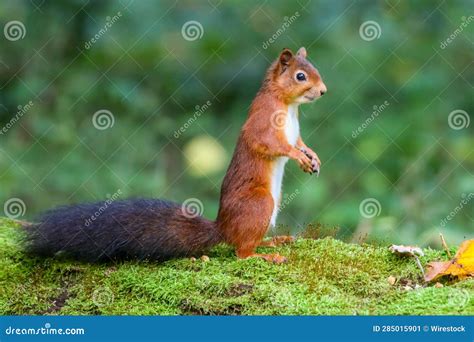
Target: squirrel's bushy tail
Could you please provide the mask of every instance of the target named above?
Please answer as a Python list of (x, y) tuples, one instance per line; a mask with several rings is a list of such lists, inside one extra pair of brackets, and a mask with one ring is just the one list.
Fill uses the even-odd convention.
[(200, 216), (196, 216), (183, 210), (181, 205), (171, 202), (154, 199), (134, 199), (129, 200), (102, 202), (60, 207), (47, 212), (39, 218), (39, 222), (25, 227), (27, 248), (29, 252), (37, 255), (50, 256), (61, 253), (76, 259), (94, 262), (130, 258), (162, 260), (177, 257), (190, 256), (205, 250), (222, 241), (215, 223)]

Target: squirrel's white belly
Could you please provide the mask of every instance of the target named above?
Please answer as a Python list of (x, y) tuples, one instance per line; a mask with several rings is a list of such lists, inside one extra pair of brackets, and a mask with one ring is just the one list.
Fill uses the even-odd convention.
[[(288, 157), (278, 157), (274, 163), (271, 179), (271, 191), (274, 203), (274, 207), (272, 215), (270, 221), (270, 226), (275, 226), (280, 204), (282, 184), (284, 173), (285, 166), (288, 160)], [(295, 146), (300, 133), (299, 133), (298, 110), (298, 104), (293, 104), (288, 107), (288, 112), (284, 129), (285, 134), (288, 142), (293, 146)]]

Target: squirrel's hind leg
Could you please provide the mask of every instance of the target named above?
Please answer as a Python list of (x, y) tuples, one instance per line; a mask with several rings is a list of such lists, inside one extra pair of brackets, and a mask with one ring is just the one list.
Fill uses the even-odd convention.
[(235, 239), (233, 244), (236, 246), (236, 251), (237, 257), (241, 259), (254, 258), (254, 257), (261, 258), (269, 262), (278, 263), (283, 263), (287, 261), (285, 257), (278, 254), (260, 254), (255, 252), (256, 248), (262, 244), (262, 240), (268, 229), (270, 220), (274, 207), (273, 199), (271, 195), (267, 190), (261, 189), (254, 189), (252, 198), (247, 199), (246, 207), (249, 209), (244, 213), (240, 213), (240, 222), (236, 225), (238, 228), (238, 239)]

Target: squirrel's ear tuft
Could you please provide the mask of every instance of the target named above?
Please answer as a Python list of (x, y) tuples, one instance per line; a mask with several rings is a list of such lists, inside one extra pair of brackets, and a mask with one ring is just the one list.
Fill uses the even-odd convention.
[(297, 56), (302, 56), (300, 57), (306, 58), (307, 56), (307, 52), (305, 48), (303, 47), (301, 47), (297, 52)]
[(293, 57), (293, 53), (290, 49), (286, 48), (284, 48), (279, 57), (279, 61), (282, 66), (288, 66), (290, 62)]

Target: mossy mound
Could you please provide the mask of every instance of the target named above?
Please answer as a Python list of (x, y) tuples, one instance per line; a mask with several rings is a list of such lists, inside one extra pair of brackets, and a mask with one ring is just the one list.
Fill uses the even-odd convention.
[[(24, 254), (19, 241), (21, 234), (17, 224), (5, 219), (0, 219), (0, 315), (42, 314), (65, 315), (185, 315), (189, 314), (222, 315), (410, 315), (474, 314), (474, 279), (453, 283), (445, 283), (442, 288), (424, 284), (420, 278), (420, 271), (413, 260), (394, 256), (383, 246), (349, 244), (330, 238), (316, 240), (303, 238), (290, 245), (272, 250), (288, 257), (289, 263), (281, 265), (268, 264), (262, 260), (236, 260), (230, 247), (218, 246), (209, 253), (210, 261), (182, 259), (160, 263), (136, 261), (93, 265), (65, 260), (33, 258)], [(444, 252), (427, 249), (421, 262), (448, 259)], [(392, 275), (398, 281), (392, 286), (387, 279)]]

